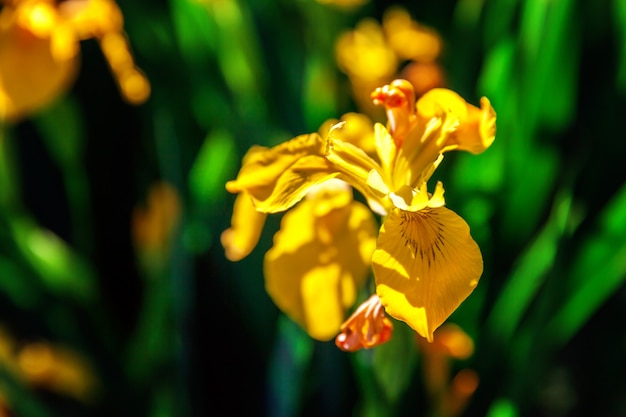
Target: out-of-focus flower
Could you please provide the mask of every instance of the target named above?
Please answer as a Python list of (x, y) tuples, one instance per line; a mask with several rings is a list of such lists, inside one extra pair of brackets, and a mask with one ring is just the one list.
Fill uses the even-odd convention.
[[(86, 402), (91, 401), (98, 390), (98, 382), (88, 361), (77, 352), (66, 347), (45, 342), (19, 343), (2, 327), (0, 327), (0, 366), (33, 388), (45, 389)], [(2, 412), (2, 401), (0, 401), (0, 416)]]
[(94, 395), (96, 388), (96, 382), (93, 377), (93, 373), (88, 364), (78, 353), (63, 347), (56, 346), (46, 343), (39, 342), (26, 344), (17, 352), (16, 361), (22, 376), (32, 387), (43, 388), (84, 401), (89, 401)]
[(456, 360), (466, 360), (474, 353), (474, 343), (470, 336), (462, 330), (459, 326), (449, 323), (443, 325), (435, 332), (433, 343), (427, 343), (421, 338), (416, 339), (423, 358), (422, 365), (425, 385), (433, 407), (436, 408), (436, 415), (443, 417), (455, 417), (460, 415), (465, 408), (469, 400), (477, 388), (479, 381), (478, 375), (473, 369), (465, 368), (452, 375), (452, 362)]
[(180, 198), (176, 188), (165, 182), (157, 182), (149, 188), (146, 205), (136, 207), (133, 212), (132, 223), (133, 238), (135, 245), (146, 265), (161, 265), (168, 257), (172, 240), (180, 219), (181, 205)]
[(150, 93), (150, 85), (143, 73), (136, 67), (123, 31), (123, 18), (118, 6), (113, 0), (70, 0), (59, 2), (51, 0), (14, 0), (5, 2), (0, 14), (0, 119), (13, 121), (39, 110), (49, 104), (68, 89), (78, 71), (81, 40), (94, 38), (98, 40), (117, 81), (124, 98), (132, 104), (139, 104), (145, 101)]
[(399, 59), (427, 63), (436, 61), (441, 54), (442, 46), (442, 42), (438, 33), (429, 27), (420, 24), (412, 19), (408, 12), (403, 8), (396, 6), (388, 9), (385, 13), (382, 20), (382, 26), (386, 41)]
[(403, 8), (396, 6), (386, 10), (380, 25), (375, 19), (367, 18), (360, 21), (353, 30), (342, 33), (336, 42), (336, 57), (339, 69), (347, 75), (351, 84), (353, 95), (357, 105), (362, 112), (375, 116), (380, 113), (378, 109), (371, 101), (369, 93), (377, 87), (388, 83), (399, 75), (413, 84), (416, 93), (418, 97), (430, 89), (443, 86), (445, 82), (442, 68), (437, 61), (442, 49), (442, 42), (437, 32), (430, 28), (419, 24), (411, 18), (408, 12)]
[[(474, 289), (482, 273), (482, 258), (479, 248), (470, 235), (468, 226), (460, 216), (445, 207), (443, 185), (438, 182), (432, 195), (428, 190), (427, 183), (447, 151), (462, 150), (477, 154), (488, 148), (495, 138), (495, 113), (486, 97), (481, 100), (481, 109), (469, 104), (454, 92), (444, 89), (431, 90), (416, 101), (413, 86), (407, 80), (397, 80), (372, 92), (372, 100), (385, 108), (388, 120), (387, 127), (379, 124), (374, 125), (375, 155), (371, 156), (352, 142), (346, 141), (349, 121), (342, 121), (333, 126), (323, 138), (317, 133), (302, 135), (273, 148), (254, 151), (254, 158), (246, 160), (236, 179), (227, 183), (228, 192), (247, 193), (257, 211), (268, 213), (282, 212), (292, 207), (317, 185), (333, 178), (344, 180), (364, 196), (373, 212), (384, 217), (372, 258), (377, 294), (388, 315), (406, 322), (421, 336), (432, 342), (433, 333)], [(359, 319), (361, 335), (375, 330), (380, 340), (388, 326), (371, 326), (371, 320)], [(301, 251), (304, 260), (311, 262), (319, 251)], [(350, 331), (346, 336), (360, 333), (346, 324)], [(298, 280), (284, 281), (285, 286)], [(368, 315), (380, 320), (380, 315)], [(369, 335), (364, 340), (376, 340)], [(358, 343), (347, 343), (352, 347)]]

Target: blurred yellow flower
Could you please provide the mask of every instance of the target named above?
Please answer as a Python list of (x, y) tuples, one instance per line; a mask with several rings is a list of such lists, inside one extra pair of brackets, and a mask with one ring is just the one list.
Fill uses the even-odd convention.
[(436, 31), (414, 21), (406, 10), (398, 5), (388, 9), (383, 15), (382, 24), (371, 18), (366, 18), (360, 21), (353, 30), (345, 32), (338, 37), (335, 46), (336, 59), (339, 69), (347, 75), (351, 85), (354, 99), (360, 110), (376, 117), (380, 110), (370, 101), (369, 93), (377, 87), (388, 83), (399, 75), (412, 83), (418, 96), (435, 87), (443, 87), (445, 80), (442, 69), (437, 61), (442, 51), (442, 40)]
[(150, 86), (145, 76), (135, 65), (123, 32), (123, 18), (118, 6), (113, 0), (70, 0), (59, 2), (52, 0), (7, 0), (0, 12), (0, 119), (14, 121), (44, 107), (66, 91), (76, 76), (79, 63), (80, 40), (97, 38), (125, 99), (131, 103), (138, 104), (146, 100), (150, 93)]
[[(248, 194), (256, 210), (265, 213), (283, 212), (300, 201), (314, 187), (332, 178), (344, 180), (362, 193), (372, 210), (383, 217), (372, 262), (377, 294), (387, 314), (410, 325), (419, 334), (432, 342), (433, 333), (474, 289), (482, 273), (482, 258), (479, 248), (470, 235), (468, 226), (462, 218), (445, 206), (443, 185), (438, 182), (432, 194), (428, 192), (427, 182), (443, 158), (444, 153), (453, 150), (463, 150), (477, 154), (488, 148), (495, 138), (495, 113), (486, 97), (481, 100), (481, 108), (470, 105), (454, 92), (444, 89), (433, 89), (416, 101), (413, 86), (407, 80), (397, 80), (372, 92), (372, 100), (385, 108), (388, 120), (387, 127), (379, 123), (374, 126), (375, 155), (371, 156), (353, 142), (345, 141), (353, 130), (347, 120), (335, 124), (323, 138), (317, 133), (300, 136), (270, 149), (256, 150), (252, 158), (247, 159), (236, 180), (228, 182), (226, 186), (230, 192)], [(287, 248), (290, 241), (295, 253), (302, 253), (302, 263), (317, 262), (322, 266), (320, 251), (297, 251), (311, 240), (286, 232), (274, 242)], [(370, 326), (371, 319), (357, 321), (370, 329), (389, 331), (385, 325)], [(298, 216), (299, 222), (308, 231), (306, 215)], [(286, 288), (292, 281), (285, 279), (280, 285)], [(349, 228), (348, 232), (356, 235), (357, 231)], [(309, 222), (316, 217), (309, 213)], [(350, 334), (358, 334), (353, 328)], [(362, 329), (364, 335), (370, 330)]]
[(160, 181), (151, 185), (148, 191), (146, 206), (138, 206), (133, 210), (132, 219), (132, 231), (134, 244), (140, 255), (145, 267), (161, 267), (168, 258), (173, 238), (178, 226), (182, 208), (179, 194), (176, 188), (169, 183)]
[(44, 388), (84, 401), (92, 399), (96, 389), (96, 381), (93, 376), (93, 372), (86, 360), (76, 352), (63, 347), (41, 342), (27, 344), (19, 350), (15, 359), (22, 376), (31, 386)]
[(461, 415), (478, 386), (479, 382), (479, 376), (474, 370), (467, 368), (462, 369), (452, 376), (452, 360), (467, 360), (474, 353), (474, 343), (470, 336), (455, 324), (447, 323), (435, 331), (433, 343), (427, 343), (422, 339), (416, 339), (423, 357), (422, 366), (424, 381), (432, 406), (436, 410), (434, 414), (443, 417), (456, 417)]
[[(0, 366), (17, 378), (33, 387), (46, 389), (86, 402), (92, 400), (98, 389), (98, 381), (95, 376), (92, 368), (86, 359), (80, 353), (66, 347), (45, 342), (18, 343), (6, 329), (0, 325)], [(2, 415), (2, 395), (0, 386), (0, 415)]]

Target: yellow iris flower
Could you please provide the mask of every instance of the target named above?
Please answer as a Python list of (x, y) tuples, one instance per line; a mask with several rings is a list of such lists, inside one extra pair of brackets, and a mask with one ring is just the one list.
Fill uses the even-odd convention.
[(139, 104), (145, 101), (150, 93), (150, 86), (145, 76), (135, 65), (123, 29), (123, 19), (120, 9), (113, 0), (70, 0), (59, 2), (52, 0), (5, 0), (0, 15), (0, 119), (14, 121), (46, 106), (64, 92), (76, 77), (79, 63), (80, 40), (97, 38), (125, 99), (132, 104)]
[[(372, 337), (371, 331), (389, 332), (390, 328), (376, 303), (381, 303), (388, 315), (407, 323), (419, 334), (432, 342), (434, 332), (475, 288), (482, 273), (482, 256), (463, 219), (445, 206), (443, 185), (438, 182), (432, 194), (428, 192), (427, 183), (447, 151), (462, 150), (477, 154), (488, 148), (495, 138), (495, 112), (486, 98), (482, 98), (480, 109), (470, 104), (448, 89), (433, 89), (416, 101), (413, 86), (407, 80), (396, 80), (372, 93), (373, 102), (386, 108), (388, 122), (386, 127), (379, 123), (374, 126), (375, 155), (370, 155), (352, 142), (346, 140), (346, 131), (352, 131), (349, 121), (345, 120), (334, 125), (324, 137), (317, 133), (302, 135), (270, 149), (255, 148), (246, 160), (236, 179), (226, 184), (228, 191), (247, 195), (255, 210), (262, 213), (284, 212), (300, 201), (315, 187), (331, 179), (341, 179), (357, 189), (366, 199), (371, 210), (382, 216), (383, 220), (371, 260), (375, 279), (377, 296), (363, 312), (369, 318), (353, 321), (369, 329), (344, 329), (343, 341), (348, 340), (349, 349), (357, 346), (370, 347), (382, 338)], [(319, 252), (302, 250), (310, 240), (293, 232), (274, 240), (278, 245), (291, 247), (290, 253), (301, 255), (301, 262), (322, 264)], [(297, 300), (290, 288), (289, 267), (281, 272), (283, 279), (269, 290), (275, 300), (283, 295), (295, 303), (307, 301), (302, 298), (308, 291), (299, 290)], [(305, 217), (316, 218), (309, 212), (289, 227), (309, 229)], [(353, 254), (346, 254), (348, 259), (338, 260), (344, 253), (340, 251), (336, 262), (355, 263)], [(343, 233), (353, 233), (356, 243), (358, 229), (347, 228)], [(328, 301), (318, 292), (314, 291), (320, 304)], [(349, 339), (363, 334), (359, 341)]]

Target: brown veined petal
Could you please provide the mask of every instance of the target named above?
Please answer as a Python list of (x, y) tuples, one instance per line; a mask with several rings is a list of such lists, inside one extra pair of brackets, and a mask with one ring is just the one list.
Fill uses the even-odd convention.
[(373, 255), (372, 264), (376, 280), (377, 292), (388, 314), (397, 319), (406, 322), (418, 333), (432, 342), (433, 332), (447, 319), (476, 286), (483, 270), (482, 257), (478, 246), (470, 235), (469, 227), (463, 219), (452, 211), (444, 207), (428, 208), (414, 213), (398, 210), (392, 211), (381, 228), (376, 250)]
[(244, 258), (250, 254), (257, 244), (264, 226), (267, 215), (256, 210), (249, 195), (245, 192), (241, 192), (235, 200), (233, 212), (231, 220), (231, 227), (223, 232), (221, 236), (221, 243), (225, 250), (225, 257), (231, 261), (238, 261)]
[(370, 211), (363, 204), (353, 201), (349, 205), (334, 210), (320, 217), (316, 217), (317, 201), (307, 198), (283, 216), (280, 230), (274, 237), (274, 246), (265, 254), (264, 269), (267, 292), (279, 308), (293, 320), (305, 329), (311, 337), (320, 340), (330, 340), (339, 332), (346, 310), (354, 304), (358, 290), (364, 283), (369, 273), (371, 255), (375, 247), (377, 225)]
[(258, 211), (269, 213), (274, 213), (286, 210), (301, 200), (311, 187), (339, 174), (324, 157), (324, 143), (317, 133), (298, 136), (272, 148), (267, 148), (258, 146), (251, 148), (244, 158), (243, 165), (236, 180), (230, 181), (226, 184), (226, 189), (232, 193), (237, 193), (245, 190), (249, 193)]

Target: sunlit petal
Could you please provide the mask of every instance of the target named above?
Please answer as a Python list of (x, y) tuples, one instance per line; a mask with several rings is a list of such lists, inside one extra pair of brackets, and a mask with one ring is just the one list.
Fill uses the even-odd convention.
[(343, 129), (344, 124), (339, 124), (332, 128), (327, 138), (326, 158), (332, 164), (333, 168), (341, 174), (339, 178), (343, 179), (354, 187), (365, 196), (370, 206), (375, 212), (380, 213), (385, 204), (381, 199), (381, 193), (371, 189), (369, 184), (371, 171), (376, 171), (380, 174), (383, 171), (379, 164), (362, 150), (356, 146), (350, 143), (342, 141), (335, 132)]
[(448, 89), (438, 88), (430, 91), (417, 101), (417, 109), (418, 117), (423, 120), (428, 120), (434, 117), (441, 117), (442, 112), (459, 121), (455, 131), (450, 133), (448, 140), (443, 144), (445, 147), (444, 151), (453, 150), (464, 150), (476, 154), (481, 153), (491, 145), (495, 138), (495, 126), (496, 114), (487, 98), (482, 97), (480, 109), (468, 103), (456, 93)]
[(376, 250), (372, 260), (377, 286), (377, 292), (386, 308), (388, 314), (395, 318), (406, 322), (422, 336), (432, 342), (434, 330), (443, 323), (476, 286), (482, 272), (482, 258), (479, 248), (470, 235), (468, 226), (463, 219), (450, 210), (442, 207), (433, 209), (426, 209), (414, 213), (397, 210), (392, 211), (381, 228)]
[(251, 148), (246, 157), (236, 180), (230, 181), (226, 184), (227, 191), (235, 193), (246, 190), (253, 200), (257, 210), (270, 213), (279, 212), (286, 210), (302, 199), (309, 189), (313, 186), (338, 175), (324, 157), (324, 144), (318, 133), (299, 136), (295, 138), (270, 149), (258, 146)]
[(337, 334), (344, 319), (346, 310), (352, 306), (355, 301), (358, 288), (362, 286), (369, 273), (371, 255), (375, 247), (377, 225), (371, 213), (364, 205), (352, 201), (347, 205), (328, 211), (319, 209), (317, 204), (325, 204), (326, 197), (319, 198), (307, 198), (283, 216), (280, 230), (274, 237), (274, 246), (266, 253), (264, 267), (267, 291), (277, 306), (293, 320), (299, 324), (313, 337), (320, 340), (330, 340)]

